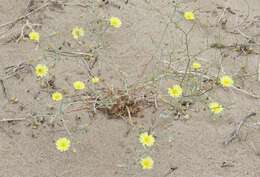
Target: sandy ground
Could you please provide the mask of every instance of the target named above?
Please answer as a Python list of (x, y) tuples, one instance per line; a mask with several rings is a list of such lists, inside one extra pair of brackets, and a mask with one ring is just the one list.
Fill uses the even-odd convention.
[[(100, 113), (93, 117), (85, 110), (63, 114), (63, 118), (72, 134), (73, 140), (71, 151), (60, 153), (55, 147), (55, 142), (57, 138), (68, 135), (58, 115), (54, 120), (55, 124), (50, 125), (50, 121), (59, 110), (59, 104), (53, 103), (50, 97), (51, 90), (42, 89), (34, 74), (29, 71), (30, 66), (28, 70), (24, 69), (16, 75), (12, 75), (13, 69), (9, 70), (12, 76), (4, 80), (7, 95), (5, 96), (2, 89), (0, 96), (0, 119), (25, 119), (18, 121), (0, 121), (0, 177), (143, 177), (260, 177), (260, 132), (255, 123), (259, 121), (259, 115), (255, 116), (246, 123), (241, 130), (241, 141), (234, 141), (227, 145), (222, 145), (224, 140), (244, 117), (252, 112), (258, 112), (260, 107), (260, 100), (236, 90), (225, 90), (220, 88), (209, 94), (215, 99), (222, 102), (227, 108), (220, 120), (213, 121), (208, 110), (203, 109), (201, 104), (196, 105), (188, 111), (189, 117), (177, 119), (173, 116), (166, 114), (167, 108), (162, 104), (156, 112), (151, 108), (146, 110), (142, 116), (135, 118), (136, 124), (130, 127), (123, 119), (108, 119), (107, 115)], [(50, 67), (50, 71), (55, 77), (55, 89), (73, 93), (72, 82), (76, 80), (82, 80), (90, 84), (88, 71), (80, 57), (68, 57), (47, 52), (46, 48), (53, 48), (72, 51), (89, 51), (98, 56), (98, 60), (92, 71), (98, 75), (106, 82), (117, 87), (123, 87), (122, 79), (126, 79), (131, 84), (155, 75), (162, 70), (170, 54), (174, 53), (175, 57), (182, 57), (185, 49), (183, 42), (184, 38), (178, 30), (169, 25), (171, 17), (186, 29), (190, 29), (192, 23), (187, 23), (179, 12), (174, 12), (173, 2), (179, 2), (179, 11), (196, 10), (197, 22), (189, 36), (190, 52), (202, 59), (209, 69), (209, 73), (213, 74), (217, 72), (216, 66), (221, 58), (224, 72), (235, 75), (236, 84), (248, 92), (260, 95), (260, 84), (256, 74), (259, 61), (260, 43), (260, 0), (254, 0), (195, 0), (172, 1), (164, 0), (130, 0), (126, 3), (122, 0), (109, 0), (105, 3), (101, 1), (79, 0), (63, 0), (43, 8), (18, 22), (13, 26), (1, 26), (16, 19), (20, 16), (30, 13), (32, 9), (36, 9), (44, 5), (47, 1), (36, 0), (28, 7), (28, 0), (0, 0), (0, 66), (1, 78), (5, 78), (10, 74), (6, 73), (6, 68), (10, 66), (18, 66), (23, 63), (35, 65), (39, 63), (45, 63)], [(33, 24), (42, 24), (34, 27), (41, 33), (41, 40), (38, 46), (27, 39), (16, 41), (27, 19)], [(153, 132), (156, 137), (156, 145), (149, 150), (143, 148), (138, 141), (138, 136), (140, 132), (148, 130), (153, 124), (152, 120), (156, 120), (156, 125)], [(220, 50), (208, 47), (217, 41), (225, 45), (248, 44), (252, 50), (252, 54), (246, 54), (227, 48)], [(98, 22), (111, 16), (119, 16), (123, 23), (121, 29), (105, 28)], [(139, 159), (146, 154), (152, 155), (155, 163), (153, 170), (144, 171), (140, 168)], [(80, 44), (71, 38), (71, 29), (76, 25), (84, 27), (86, 31), (86, 35)], [(163, 93), (172, 82), (162, 81), (160, 88)], [(240, 75), (249, 75), (248, 79), (241, 79)], [(222, 23), (225, 27), (221, 27), (218, 23)], [(174, 167), (178, 168), (171, 172)], [(58, 5), (64, 3), (68, 5)]]

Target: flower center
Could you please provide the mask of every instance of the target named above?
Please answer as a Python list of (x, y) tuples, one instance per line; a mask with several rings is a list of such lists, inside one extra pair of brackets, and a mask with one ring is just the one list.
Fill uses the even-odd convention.
[(149, 137), (145, 137), (144, 140), (145, 143), (149, 143), (150, 142), (150, 138)]
[(230, 81), (228, 80), (224, 80), (224, 83), (227, 85), (231, 84), (230, 83)]
[(149, 161), (144, 161), (144, 166), (146, 166), (146, 167), (150, 165)]

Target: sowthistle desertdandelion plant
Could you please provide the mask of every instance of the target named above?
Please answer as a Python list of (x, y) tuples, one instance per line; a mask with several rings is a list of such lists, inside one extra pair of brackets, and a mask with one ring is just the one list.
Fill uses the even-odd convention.
[(193, 11), (187, 11), (185, 12), (184, 13), (184, 18), (188, 21), (196, 20), (195, 19), (195, 13), (194, 15)]
[(37, 77), (43, 77), (47, 75), (48, 71), (48, 67), (47, 66), (42, 64), (38, 64), (35, 68), (35, 72)]
[(81, 27), (76, 26), (76, 28), (75, 26), (72, 30), (72, 34), (73, 38), (77, 40), (82, 37), (84, 37), (85, 33), (84, 29)]
[(183, 90), (180, 85), (175, 85), (170, 88), (168, 88), (168, 94), (172, 97), (176, 97), (177, 98), (182, 96)]
[(231, 76), (227, 75), (225, 75), (220, 78), (220, 82), (223, 87), (232, 87), (234, 83), (234, 82)]
[(201, 64), (198, 62), (194, 62), (192, 63), (192, 67), (195, 71), (199, 71), (201, 68)]
[(140, 162), (141, 165), (143, 170), (149, 170), (153, 168), (154, 164), (154, 163), (153, 159), (149, 156), (146, 157), (141, 159)]
[(69, 150), (69, 149), (71, 145), (71, 143), (69, 139), (65, 137), (61, 137), (63, 138), (58, 138), (60, 139), (56, 140), (56, 146), (57, 150), (62, 151), (60, 152), (64, 152), (68, 150)]
[(85, 89), (85, 83), (81, 81), (75, 81), (73, 84), (74, 89), (77, 90), (81, 90)]
[(62, 93), (58, 92), (54, 92), (52, 95), (52, 100), (55, 101), (60, 101), (64, 98), (63, 97)]
[(150, 147), (155, 143), (155, 139), (153, 135), (149, 134), (147, 133), (149, 132), (144, 132), (146, 133), (141, 133), (139, 136), (139, 141), (144, 147), (147, 146), (145, 147)]
[(40, 33), (33, 31), (29, 33), (29, 39), (34, 42), (39, 42), (40, 40)]
[(209, 107), (212, 113), (217, 114), (218, 114), (222, 112), (224, 108), (223, 107), (220, 103), (216, 102), (211, 102), (209, 105)]
[(110, 17), (110, 25), (115, 28), (120, 28), (122, 24), (121, 20), (117, 17)]
[(100, 82), (100, 78), (96, 76), (92, 78), (91, 81), (93, 84), (96, 84)]

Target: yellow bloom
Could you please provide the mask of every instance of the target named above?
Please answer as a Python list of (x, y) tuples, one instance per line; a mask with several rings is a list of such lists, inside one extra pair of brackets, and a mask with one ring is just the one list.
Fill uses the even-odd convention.
[(194, 70), (200, 70), (201, 68), (201, 64), (197, 62), (193, 62), (192, 67)]
[(74, 88), (77, 90), (81, 90), (85, 89), (85, 85), (84, 82), (80, 81), (77, 81), (73, 83)]
[(95, 77), (92, 78), (91, 81), (93, 84), (96, 84), (100, 82), (100, 78), (95, 76)]
[(141, 159), (140, 163), (142, 167), (142, 169), (147, 170), (152, 169), (154, 164), (154, 162), (152, 158), (148, 156), (146, 157), (142, 159)]
[(184, 18), (189, 21), (191, 21), (195, 19), (195, 15), (194, 15), (193, 11), (186, 11), (188, 12), (184, 12)]
[(117, 17), (111, 17), (110, 20), (110, 25), (116, 28), (120, 28), (122, 24), (121, 20)]
[(63, 97), (62, 93), (58, 92), (54, 92), (52, 95), (52, 99), (55, 101), (59, 101), (63, 99)]
[(180, 85), (175, 85), (171, 88), (168, 88), (168, 94), (173, 97), (178, 97), (182, 96), (182, 93), (183, 91)]
[(48, 67), (47, 66), (42, 64), (38, 64), (35, 68), (35, 72), (38, 77), (43, 77), (47, 75), (48, 71)]
[(225, 75), (220, 78), (220, 82), (223, 87), (229, 87), (233, 86), (234, 82), (232, 78), (233, 77), (227, 76), (229, 75)]
[(37, 32), (33, 31), (29, 33), (29, 37), (31, 41), (38, 42), (39, 42), (40, 38), (40, 34)]
[(79, 38), (84, 36), (85, 34), (84, 29), (81, 27), (76, 26), (76, 27), (73, 28), (72, 33), (73, 38), (78, 40)]
[(139, 140), (141, 144), (142, 142), (143, 146), (147, 146), (150, 147), (154, 144), (155, 140), (156, 139), (152, 136), (154, 135), (151, 135), (146, 132), (141, 134), (140, 133)]
[(70, 140), (65, 137), (61, 138), (59, 138), (56, 142), (56, 147), (59, 151), (64, 152), (68, 150), (69, 150), (71, 142), (70, 141)]
[(209, 108), (212, 110), (210, 111), (216, 114), (221, 113), (223, 110), (224, 109), (222, 105), (217, 102), (213, 102), (209, 104)]

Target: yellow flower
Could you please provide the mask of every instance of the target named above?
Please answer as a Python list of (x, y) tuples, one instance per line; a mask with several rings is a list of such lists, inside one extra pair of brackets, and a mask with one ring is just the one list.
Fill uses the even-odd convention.
[(70, 140), (65, 137), (61, 138), (59, 138), (56, 142), (56, 147), (59, 151), (64, 152), (68, 150), (69, 150), (71, 142), (70, 141)]
[(59, 101), (63, 99), (63, 97), (62, 93), (58, 92), (54, 92), (52, 95), (52, 99), (55, 101)]
[(100, 82), (100, 78), (95, 76), (95, 77), (92, 78), (91, 81), (93, 84), (96, 84)]
[(182, 93), (183, 91), (180, 85), (175, 85), (171, 88), (168, 88), (168, 94), (173, 97), (178, 97), (182, 96)]
[(43, 77), (47, 75), (48, 71), (48, 67), (47, 66), (42, 64), (38, 64), (35, 68), (35, 72), (38, 77)]
[(213, 102), (209, 104), (209, 108), (212, 110), (210, 111), (216, 114), (221, 113), (223, 110), (224, 109), (222, 105), (217, 102)]
[(227, 76), (229, 75), (225, 75), (220, 78), (220, 82), (223, 87), (229, 87), (233, 86), (234, 82), (232, 78), (233, 77)]
[(188, 12), (184, 12), (184, 18), (189, 21), (191, 21), (195, 19), (195, 15), (194, 15), (193, 11), (186, 11)]
[(92, 78), (91, 81), (94, 85), (95, 84), (99, 83), (100, 80), (98, 76), (97, 78), (96, 76)]
[(76, 27), (73, 28), (72, 33), (73, 38), (77, 40), (81, 37), (83, 37), (85, 34), (84, 29), (81, 27), (76, 26)]
[(156, 139), (152, 136), (154, 135), (151, 135), (146, 132), (141, 134), (140, 133), (139, 140), (141, 144), (142, 142), (143, 146), (147, 146), (150, 147), (154, 144), (155, 140)]
[(29, 37), (31, 41), (35, 42), (39, 42), (40, 38), (40, 34), (37, 32), (33, 31), (29, 33)]
[(117, 17), (111, 17), (110, 20), (110, 25), (116, 28), (120, 28), (122, 24), (121, 20)]
[(85, 85), (84, 82), (80, 81), (77, 81), (73, 83), (74, 88), (77, 90), (81, 90), (85, 89)]
[(142, 159), (141, 159), (140, 163), (142, 167), (142, 169), (147, 170), (152, 169), (154, 164), (154, 162), (152, 158), (148, 156), (146, 157)]
[(192, 67), (194, 70), (200, 70), (201, 68), (201, 64), (197, 62), (193, 62)]

